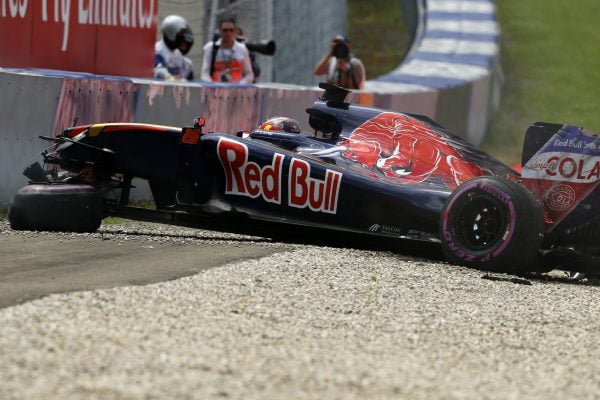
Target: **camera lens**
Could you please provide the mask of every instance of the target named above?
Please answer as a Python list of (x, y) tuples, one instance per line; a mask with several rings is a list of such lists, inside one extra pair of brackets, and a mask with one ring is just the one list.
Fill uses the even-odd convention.
[(337, 43), (334, 47), (333, 51), (333, 55), (337, 58), (347, 58), (349, 54), (349, 50), (347, 46), (343, 43)]

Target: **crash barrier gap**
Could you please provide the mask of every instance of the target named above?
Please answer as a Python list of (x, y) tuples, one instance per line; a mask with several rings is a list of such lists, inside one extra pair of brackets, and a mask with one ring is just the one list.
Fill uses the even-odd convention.
[[(28, 182), (21, 172), (30, 162), (41, 160), (37, 155), (47, 144), (38, 139), (38, 135), (55, 135), (74, 123), (83, 124), (102, 122), (140, 122), (189, 127), (197, 116), (207, 116), (205, 131), (233, 132), (256, 127), (260, 121), (275, 115), (284, 115), (298, 119), (304, 129), (310, 129), (305, 111), (322, 92), (319, 88), (274, 83), (240, 86), (194, 82), (173, 83), (154, 80), (117, 77), (47, 70), (0, 69), (0, 208), (6, 208), (17, 189)], [(501, 76), (498, 60), (498, 31), (493, 0), (400, 0), (412, 4), (412, 13), (406, 13), (414, 28), (414, 43), (403, 63), (392, 72), (367, 83), (364, 91), (351, 94), (350, 101), (393, 110), (427, 115), (473, 143), (479, 144), (484, 137), (489, 117), (499, 101), (499, 80)], [(134, 195), (139, 198), (150, 196), (146, 187)]]

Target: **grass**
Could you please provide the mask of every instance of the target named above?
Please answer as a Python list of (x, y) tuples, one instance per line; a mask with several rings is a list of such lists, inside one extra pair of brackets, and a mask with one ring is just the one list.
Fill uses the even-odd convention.
[(124, 223), (128, 220), (125, 219), (120, 217), (107, 217), (102, 220), (102, 224), (109, 225), (116, 225)]
[[(600, 12), (600, 0), (561, 1), (557, 0), (496, 0), (497, 14), (501, 29), (501, 62), (505, 78), (500, 111), (492, 118), (489, 132), (482, 148), (510, 165), (519, 162), (525, 130), (532, 123), (538, 121), (576, 124), (596, 132), (600, 131), (600, 55), (598, 48), (600, 41), (600, 29), (596, 26)], [(408, 37), (398, 0), (348, 0), (348, 24), (354, 52), (364, 61), (369, 80), (388, 72), (398, 66), (408, 46)]]
[(496, 2), (498, 17), (502, 32), (501, 41), (501, 60), (506, 80), (500, 109), (493, 120), (483, 148), (507, 163), (512, 164), (520, 160), (522, 144), (526, 128), (535, 121), (566, 123), (582, 126), (591, 131), (600, 132), (600, 52), (598, 48), (600, 37), (597, 21), (600, 14), (600, 0), (579, 0), (575, 2), (552, 0), (501, 0)]
[[(132, 207), (144, 208), (149, 209), (156, 209), (154, 201), (150, 200), (141, 200), (139, 201), (130, 201), (128, 205)], [(110, 216), (103, 219), (102, 223), (106, 225), (113, 225), (125, 223), (127, 220), (123, 218)]]
[(352, 50), (356, 57), (360, 58), (364, 63), (368, 79), (372, 79), (389, 72), (397, 67), (401, 62), (409, 45), (409, 35), (403, 19), (399, 0), (348, 0), (348, 33), (352, 43)]

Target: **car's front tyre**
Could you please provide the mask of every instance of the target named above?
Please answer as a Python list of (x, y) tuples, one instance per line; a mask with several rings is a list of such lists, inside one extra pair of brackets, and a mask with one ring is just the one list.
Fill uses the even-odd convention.
[(79, 232), (93, 232), (97, 230), (104, 216), (103, 203), (100, 193), (93, 186), (80, 184), (30, 184), (20, 189), (15, 196), (9, 210), (8, 218), (12, 229), (19, 230), (54, 231)]

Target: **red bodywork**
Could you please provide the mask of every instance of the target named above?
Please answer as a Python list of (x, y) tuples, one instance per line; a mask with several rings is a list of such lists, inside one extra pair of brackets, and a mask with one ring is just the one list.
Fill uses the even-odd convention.
[(478, 176), (484, 175), (482, 168), (472, 162), (466, 161), (456, 148), (449, 144), (447, 139), (422, 122), (406, 115), (388, 112), (384, 112), (367, 121), (355, 129), (348, 138), (339, 144), (347, 148), (342, 154), (346, 158), (362, 164), (366, 168), (382, 172), (385, 176), (407, 182), (423, 182), (431, 177), (440, 179), (448, 188), (453, 189), (462, 183)]

